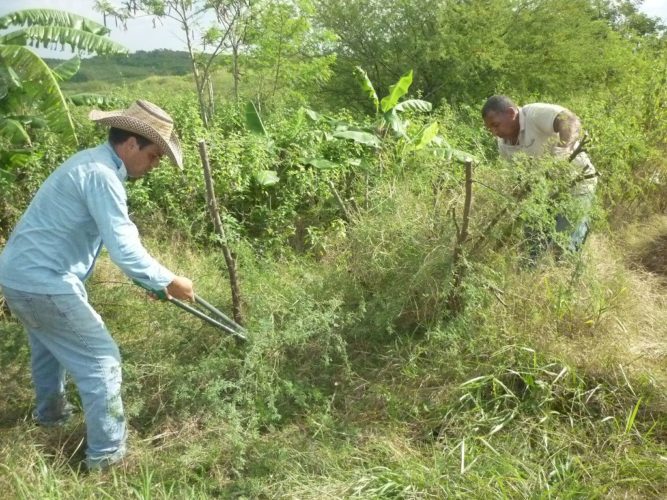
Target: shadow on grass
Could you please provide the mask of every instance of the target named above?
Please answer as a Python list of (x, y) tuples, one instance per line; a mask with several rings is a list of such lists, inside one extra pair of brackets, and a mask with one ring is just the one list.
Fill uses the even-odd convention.
[(65, 464), (75, 471), (83, 472), (85, 469), (83, 462), (85, 455), (86, 441), (85, 443), (86, 429), (81, 416), (77, 415), (71, 422), (64, 426), (56, 428), (38, 428), (39, 436), (37, 440), (43, 448), (43, 455), (50, 458), (54, 465), (59, 464)]
[(30, 377), (29, 359), (30, 355), (27, 337), (21, 325), (10, 319), (2, 319), (0, 323), (0, 384), (3, 393), (0, 399), (0, 428), (10, 428), (30, 420), (30, 415), (33, 395)]
[(660, 277), (667, 286), (667, 232), (645, 243), (638, 257), (638, 264), (650, 272)]

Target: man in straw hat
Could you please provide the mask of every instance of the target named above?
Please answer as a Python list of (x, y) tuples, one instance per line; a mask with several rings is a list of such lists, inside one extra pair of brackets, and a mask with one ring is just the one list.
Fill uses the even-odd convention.
[(163, 154), (182, 169), (182, 155), (170, 116), (157, 106), (145, 101), (136, 101), (128, 109), (108, 112), (91, 111), (91, 120), (110, 127), (108, 142), (75, 154), (58, 167), (42, 185), (12, 233), (0, 257), (0, 285), (10, 309), (26, 328), (31, 348), (31, 366), (36, 395), (35, 419), (42, 426), (59, 426), (67, 421), (73, 411), (65, 395), (65, 372), (69, 372), (77, 385), (83, 406), (87, 428), (86, 466), (90, 469), (102, 469), (120, 460), (126, 452), (126, 427), (121, 396), (121, 361), (118, 348), (100, 317), (88, 302), (84, 282), (91, 273), (97, 256), (104, 244), (110, 257), (129, 277), (155, 289), (165, 289), (170, 297), (191, 301), (194, 296), (192, 280), (176, 275), (153, 259), (141, 244), (137, 229), (129, 218), (123, 182), (128, 178), (140, 178), (158, 164)]

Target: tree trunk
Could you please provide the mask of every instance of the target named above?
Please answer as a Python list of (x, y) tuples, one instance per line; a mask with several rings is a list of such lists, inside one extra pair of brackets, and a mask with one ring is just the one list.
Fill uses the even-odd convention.
[(234, 99), (238, 104), (239, 98), (239, 87), (240, 79), (239, 58), (239, 54), (238, 45), (235, 43), (233, 46), (232, 56), (233, 68), (234, 95)]
[(212, 80), (210, 74), (207, 77), (208, 102), (207, 103), (208, 117), (212, 118), (215, 113), (215, 109), (214, 92)]

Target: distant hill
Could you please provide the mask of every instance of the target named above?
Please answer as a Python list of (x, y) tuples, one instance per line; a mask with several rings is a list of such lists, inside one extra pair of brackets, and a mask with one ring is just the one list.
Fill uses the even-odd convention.
[[(79, 72), (67, 83), (79, 83), (95, 81), (105, 82), (106, 84), (127, 83), (144, 79), (151, 76), (179, 76), (188, 74), (191, 70), (189, 58), (187, 52), (160, 49), (152, 51), (139, 51), (126, 55), (115, 55), (97, 56), (83, 60)], [(51, 65), (56, 65), (63, 62), (61, 60), (46, 60)]]

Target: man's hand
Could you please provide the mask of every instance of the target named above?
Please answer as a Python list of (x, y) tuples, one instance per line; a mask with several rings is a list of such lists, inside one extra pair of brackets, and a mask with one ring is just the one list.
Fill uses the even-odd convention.
[(188, 278), (180, 276), (176, 276), (174, 279), (166, 288), (168, 298), (175, 298), (181, 300), (185, 300), (194, 301), (194, 297), (193, 282)]

